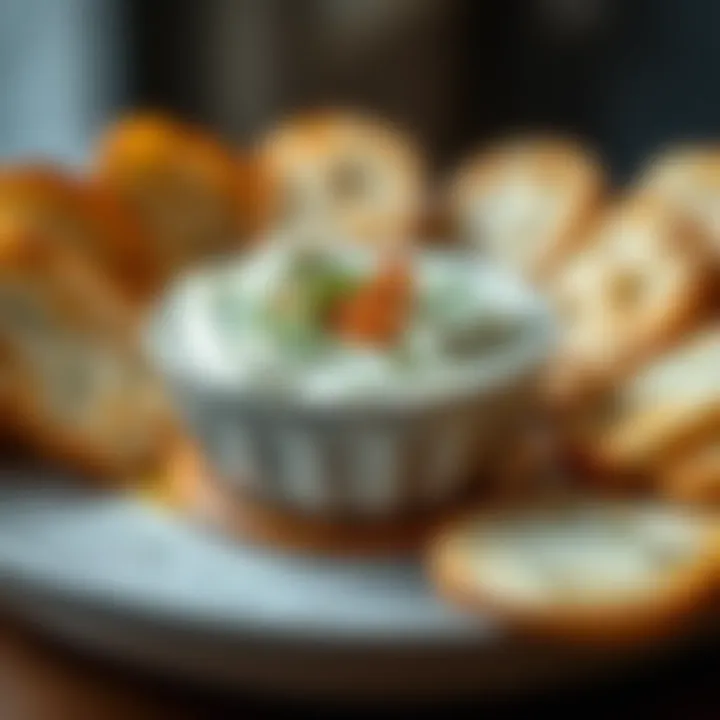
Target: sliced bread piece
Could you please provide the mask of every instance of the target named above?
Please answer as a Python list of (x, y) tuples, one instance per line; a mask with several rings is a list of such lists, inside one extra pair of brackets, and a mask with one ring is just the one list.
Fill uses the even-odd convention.
[(451, 525), (436, 538), (429, 551), (429, 571), (432, 579), (441, 595), (473, 612), (495, 615), (512, 628), (540, 636), (568, 641), (607, 644), (644, 641), (668, 635), (692, 620), (712, 599), (718, 587), (720, 560), (716, 517), (660, 505), (593, 501), (570, 501), (541, 507), (502, 510), (471, 515)]

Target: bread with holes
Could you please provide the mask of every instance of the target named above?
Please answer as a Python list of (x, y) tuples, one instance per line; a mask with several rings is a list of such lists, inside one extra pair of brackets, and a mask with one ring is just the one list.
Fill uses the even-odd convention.
[(469, 514), (465, 519), (451, 523), (432, 543), (428, 555), (429, 574), (441, 596), (473, 612), (497, 617), (515, 631), (550, 639), (604, 646), (644, 642), (672, 635), (699, 617), (713, 603), (720, 565), (717, 522), (713, 516), (665, 505), (595, 501), (574, 501)]
[(346, 241), (375, 244), (403, 243), (414, 239), (420, 221), (424, 196), (424, 163), (420, 153), (408, 136), (386, 121), (366, 115), (329, 109), (291, 117), (269, 132), (260, 144), (258, 153), (262, 176), (267, 186), (267, 210), (271, 227), (285, 231), (318, 232)]
[[(607, 395), (602, 405), (590, 410), (591, 417), (583, 436), (586, 451), (596, 464), (610, 473), (643, 476), (653, 485), (681, 490), (683, 476), (706, 476), (714, 456), (710, 450), (720, 439), (720, 327), (715, 325), (701, 328), (661, 355), (648, 363)], [(711, 482), (703, 479), (688, 480), (688, 488)]]
[(80, 252), (130, 301), (142, 306), (151, 300), (157, 289), (158, 271), (148, 250), (148, 240), (141, 227), (130, 213), (125, 212), (112, 196), (93, 183), (48, 164), (27, 164), (3, 167), (0, 171), (0, 224), (21, 226), (29, 232), (35, 232), (58, 244), (68, 246)]
[(81, 255), (46, 236), (17, 224), (0, 226), (0, 384), (8, 423), (37, 455), (87, 474), (122, 477), (153, 465), (174, 433), (174, 419), (157, 378), (147, 365), (137, 343), (133, 310)]
[(550, 291), (559, 316), (562, 337), (558, 362), (553, 370), (552, 391), (559, 398), (573, 398), (600, 391), (625, 378), (644, 362), (661, 352), (706, 319), (711, 311), (713, 287), (712, 273), (704, 250), (704, 232), (664, 203), (646, 198), (625, 201), (608, 212), (589, 241), (588, 246), (559, 273)]
[(669, 149), (651, 161), (636, 183), (636, 192), (654, 195), (671, 204), (677, 209), (686, 213), (705, 229), (711, 252), (715, 260), (720, 264), (720, 144), (693, 144)]
[(546, 278), (580, 246), (601, 205), (604, 191), (604, 178), (602, 168), (593, 153), (574, 141), (558, 137), (526, 136), (503, 141), (470, 157), (455, 174), (450, 186), (448, 203), (456, 233), (467, 242), (480, 247), (487, 254), (535, 279)]
[(95, 181), (113, 195), (141, 221), (149, 237), (154, 258), (166, 280), (192, 265), (237, 249), (251, 228), (253, 208), (252, 186), (248, 178), (249, 166), (242, 164), (231, 151), (206, 132), (166, 117), (150, 114), (139, 114), (125, 118), (110, 128), (102, 139), (95, 160)]

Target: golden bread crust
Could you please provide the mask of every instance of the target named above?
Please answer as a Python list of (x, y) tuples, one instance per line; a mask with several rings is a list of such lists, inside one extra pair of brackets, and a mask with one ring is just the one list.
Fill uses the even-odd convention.
[(704, 228), (711, 256), (720, 264), (720, 144), (691, 144), (667, 149), (652, 160), (641, 174), (636, 184), (635, 192), (641, 195), (645, 194), (657, 197), (683, 212)]
[(662, 494), (670, 500), (676, 502), (705, 505), (716, 508), (720, 507), (720, 446), (717, 439), (717, 431), (720, 427), (716, 425), (716, 433), (713, 441), (695, 447), (666, 467), (659, 480), (659, 487)]
[(4, 386), (5, 416), (9, 424), (39, 455), (87, 473), (123, 476), (151, 462), (174, 430), (175, 419), (166, 403), (160, 384), (143, 360), (137, 342), (134, 310), (81, 255), (49, 238), (6, 224), (0, 228), (0, 353)]
[(448, 194), (448, 204), (456, 232), (474, 244), (480, 244), (490, 255), (519, 269), (535, 280), (547, 280), (583, 243), (604, 202), (605, 188), (604, 171), (593, 153), (572, 139), (552, 136), (522, 136), (503, 140), (470, 156), (452, 176)]
[(712, 312), (713, 276), (703, 249), (704, 234), (694, 225), (663, 203), (647, 198), (633, 198), (622, 203), (607, 214), (588, 246), (564, 268), (551, 289), (551, 295), (560, 315), (562, 336), (559, 360), (550, 383), (559, 401), (600, 393), (626, 378), (645, 362), (676, 343), (689, 331), (705, 322)]
[(156, 114), (140, 113), (120, 120), (106, 132), (98, 147), (95, 164), (95, 182), (112, 195), (142, 222), (150, 244), (149, 248), (166, 281), (190, 265), (240, 247), (255, 224), (255, 165), (245, 159), (241, 160), (214, 137), (198, 128)]
[(644, 364), (616, 387), (607, 392), (602, 401), (587, 406), (584, 416), (577, 415), (572, 439), (578, 452), (588, 460), (591, 466), (608, 476), (644, 478), (647, 486), (663, 485), (666, 477), (696, 472), (693, 459), (698, 458), (697, 472), (706, 467), (705, 449), (716, 445), (720, 428), (720, 382), (716, 366), (720, 359), (720, 331), (714, 324), (699, 329), (659, 356)]
[(147, 252), (147, 239), (131, 214), (122, 211), (113, 198), (92, 183), (69, 174), (51, 165), (29, 165), (7, 166), (0, 170), (0, 224), (22, 225), (30, 232), (50, 237), (57, 243), (72, 246), (84, 255), (133, 302), (144, 304), (151, 298), (156, 288), (157, 270)]
[(258, 154), (262, 177), (266, 185), (266, 206), (271, 226), (290, 230), (309, 228), (338, 234), (349, 240), (378, 244), (413, 241), (419, 228), (424, 190), (424, 159), (409, 137), (385, 121), (365, 115), (341, 110), (324, 110), (294, 116), (277, 126), (259, 143)]
[[(509, 627), (522, 633), (565, 642), (610, 646), (645, 642), (670, 635), (690, 623), (711, 604), (718, 587), (720, 564), (720, 541), (716, 525), (702, 517), (708, 526), (702, 545), (686, 563), (668, 572), (658, 587), (651, 587), (638, 595), (621, 596), (610, 601), (600, 599), (596, 602), (579, 604), (569, 598), (546, 604), (508, 596), (480, 580), (473, 568), (482, 547), (468, 548), (467, 535), (472, 532), (472, 524), (483, 522), (482, 513), (448, 525), (431, 544), (427, 556), (427, 567), (432, 582), (442, 597), (472, 612), (494, 615), (508, 623)], [(519, 513), (531, 512), (524, 508)]]

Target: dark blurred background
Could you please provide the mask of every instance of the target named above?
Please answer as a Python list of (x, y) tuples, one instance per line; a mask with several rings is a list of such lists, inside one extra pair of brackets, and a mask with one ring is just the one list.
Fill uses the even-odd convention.
[(148, 105), (166, 109), (213, 126), (234, 142), (246, 142), (279, 115), (307, 105), (341, 103), (376, 109), (403, 123), (420, 136), (439, 165), (445, 165), (485, 137), (524, 126), (567, 129), (598, 143), (618, 180), (624, 180), (648, 154), (667, 141), (718, 136), (720, 125), (720, 4), (715, 0), (198, 0), (0, 0), (0, 70), (7, 107), (0, 111), (0, 152), (5, 155), (48, 153), (73, 159), (81, 157), (89, 137), (119, 109)]

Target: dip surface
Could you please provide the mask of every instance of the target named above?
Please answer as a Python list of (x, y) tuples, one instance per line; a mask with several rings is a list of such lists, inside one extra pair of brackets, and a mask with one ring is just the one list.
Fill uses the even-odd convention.
[(265, 395), (298, 397), (315, 400), (401, 396), (408, 398), (459, 386), (466, 379), (493, 378), (530, 326), (538, 321), (538, 309), (525, 287), (479, 262), (472, 255), (423, 252), (388, 260), (370, 252), (302, 246), (275, 242), (219, 267), (204, 270), (187, 277), (173, 295), (172, 330), (172, 353), (203, 379)]

